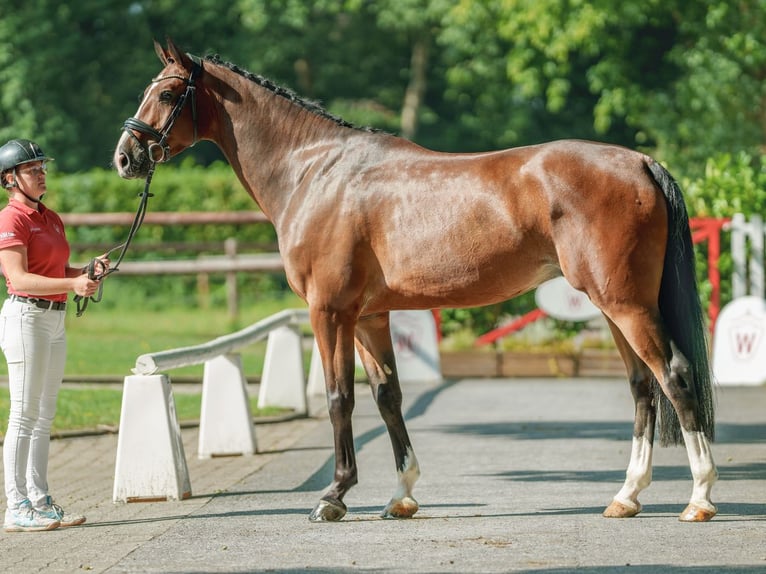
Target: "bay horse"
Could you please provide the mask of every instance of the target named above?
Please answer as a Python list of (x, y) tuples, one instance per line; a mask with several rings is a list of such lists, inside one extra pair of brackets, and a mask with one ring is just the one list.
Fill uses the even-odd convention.
[(358, 479), (351, 420), (354, 403), (354, 346), (358, 352), (393, 447), (398, 480), (394, 495), (381, 514), (388, 518), (408, 518), (419, 509), (411, 491), (421, 472), (402, 416), (402, 398), (389, 328), (390, 310), (453, 308), (493, 304), (529, 291), (547, 279), (562, 275), (602, 310), (625, 365), (635, 406), (632, 449), (623, 486), (603, 513), (607, 517), (630, 517), (642, 510), (637, 495), (650, 484), (655, 424), (662, 444), (685, 444), (693, 477), (691, 500), (678, 518), (683, 521), (707, 521), (717, 512), (710, 496), (717, 474), (710, 447), (714, 431), (713, 394), (704, 320), (699, 300), (688, 216), (679, 185), (661, 165), (646, 155), (619, 146), (569, 140), (483, 153), (440, 153), (387, 133), (355, 127), (286, 89), (212, 55), (202, 59), (182, 52), (170, 39), (165, 49), (155, 41), (155, 50), (164, 67), (147, 87), (135, 116), (126, 121), (112, 160), (121, 178), (148, 177), (157, 165), (202, 140), (213, 141), (222, 151), (246, 190), (274, 225), (289, 285), (307, 304), (323, 366), (335, 451), (334, 478), (309, 516), (311, 521), (339, 521), (348, 510), (342, 499)]

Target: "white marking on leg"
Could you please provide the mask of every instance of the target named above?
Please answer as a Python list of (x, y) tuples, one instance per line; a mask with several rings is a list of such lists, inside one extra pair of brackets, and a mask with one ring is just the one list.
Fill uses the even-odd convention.
[(652, 445), (650, 441), (645, 437), (633, 437), (632, 445), (631, 458), (626, 473), (626, 479), (624, 485), (614, 498), (614, 500), (622, 504), (639, 511), (641, 508), (638, 498), (639, 493), (651, 484), (652, 474)]
[(408, 446), (404, 461), (404, 468), (398, 471), (398, 484), (393, 497), (394, 500), (401, 500), (406, 497), (411, 497), (413, 488), (420, 475), (419, 464), (412, 448)]
[(415, 483), (418, 479), (420, 475), (419, 464), (412, 448), (408, 446), (404, 461), (404, 467), (397, 470), (398, 480), (397, 487), (392, 498), (382, 513), (382, 516), (386, 518), (396, 518), (411, 517), (418, 509), (418, 503), (412, 496), (412, 491)]
[(718, 475), (708, 440), (703, 432), (690, 432), (682, 429), (690, 466), (693, 477), (693, 490), (690, 503), (707, 510), (715, 512), (716, 508), (711, 499), (711, 490), (718, 477)]

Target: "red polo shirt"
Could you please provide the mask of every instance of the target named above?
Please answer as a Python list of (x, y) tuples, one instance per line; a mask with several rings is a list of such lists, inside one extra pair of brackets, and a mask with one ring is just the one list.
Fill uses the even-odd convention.
[[(39, 211), (11, 198), (8, 205), (0, 211), (0, 249), (17, 246), (24, 246), (27, 250), (28, 272), (50, 278), (64, 278), (70, 255), (70, 250), (62, 220), (54, 211), (47, 208), (40, 202)], [(67, 298), (67, 292), (54, 295), (45, 295), (46, 299), (64, 302)], [(34, 295), (14, 290), (6, 277), (6, 283), (9, 294), (34, 297)]]

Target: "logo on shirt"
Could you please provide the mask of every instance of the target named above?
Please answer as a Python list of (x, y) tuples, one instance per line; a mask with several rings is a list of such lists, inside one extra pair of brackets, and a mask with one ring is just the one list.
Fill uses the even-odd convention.
[(6, 231), (4, 232), (0, 232), (0, 241), (3, 240), (12, 238), (16, 236), (15, 232), (10, 231)]

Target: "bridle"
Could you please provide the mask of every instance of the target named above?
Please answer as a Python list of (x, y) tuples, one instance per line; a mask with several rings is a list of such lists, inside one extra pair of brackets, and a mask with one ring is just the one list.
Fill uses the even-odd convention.
[[(167, 140), (168, 136), (188, 100), (191, 104), (194, 135), (192, 146), (197, 142), (198, 131), (197, 125), (196, 88), (195, 82), (203, 70), (202, 59), (187, 53), (193, 63), (193, 67), (188, 78), (173, 74), (154, 78), (150, 83), (155, 83), (169, 79), (180, 79), (186, 83), (186, 89), (176, 102), (172, 111), (159, 131), (148, 124), (134, 117), (128, 118), (123, 125), (123, 129), (144, 149), (150, 162), (140, 202), (126, 240), (105, 253), (106, 256), (119, 249), (121, 250), (115, 265), (105, 269), (99, 258), (93, 258), (86, 267), (90, 280), (101, 280), (118, 269), (133, 238), (143, 222), (147, 208), (148, 200), (152, 195), (149, 191), (151, 182), (157, 163), (164, 163), (170, 159), (170, 150)], [(77, 305), (77, 317), (81, 316), (87, 307), (89, 301), (101, 302), (103, 283), (100, 283), (96, 294), (88, 297), (77, 295), (73, 298)], [(146, 134), (156, 140), (146, 145), (137, 138), (134, 131)], [(158, 158), (155, 153), (158, 149), (161, 154)]]
[[(128, 118), (124, 123), (123, 128), (144, 150), (151, 161), (153, 168), (155, 163), (165, 163), (170, 157), (170, 150), (167, 141), (168, 136), (188, 99), (191, 103), (191, 108), (194, 133), (192, 147), (197, 141), (196, 80), (203, 70), (202, 60), (195, 56), (188, 54), (193, 63), (193, 67), (188, 78), (174, 74), (154, 78), (151, 82), (152, 84), (171, 79), (180, 79), (186, 83), (186, 89), (176, 102), (172, 111), (159, 131), (148, 124), (134, 117)], [(148, 144), (142, 143), (133, 131), (145, 134), (156, 140)], [(160, 155), (155, 154), (159, 151)]]

